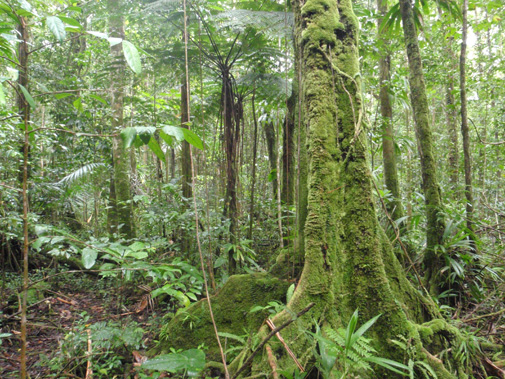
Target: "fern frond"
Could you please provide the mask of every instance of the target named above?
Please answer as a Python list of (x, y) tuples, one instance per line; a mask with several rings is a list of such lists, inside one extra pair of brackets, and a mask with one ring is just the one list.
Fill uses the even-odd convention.
[(76, 181), (88, 175), (89, 175), (98, 168), (102, 167), (106, 167), (106, 165), (102, 163), (92, 163), (81, 167), (73, 172), (69, 174), (56, 183), (60, 185), (66, 184), (64, 185), (70, 185), (74, 183)]
[(288, 13), (275, 11), (256, 11), (240, 9), (234, 9), (217, 14), (214, 18), (216, 21), (220, 22), (222, 27), (230, 28), (237, 32), (242, 32), (248, 28), (252, 28), (256, 30), (258, 34), (263, 34), (269, 37), (291, 37), (294, 23), (294, 17), (292, 13)]

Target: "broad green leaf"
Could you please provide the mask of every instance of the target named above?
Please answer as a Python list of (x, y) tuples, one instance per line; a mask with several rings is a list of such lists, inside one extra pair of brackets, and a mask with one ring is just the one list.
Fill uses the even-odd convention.
[(296, 287), (294, 283), (293, 284), (292, 283), (288, 289), (286, 297), (286, 303), (289, 303), (294, 293)]
[(196, 349), (191, 349), (178, 353), (161, 355), (145, 362), (142, 366), (145, 369), (160, 371), (167, 371), (173, 373), (184, 370), (191, 372), (203, 370), (205, 363), (205, 354), (203, 351)]
[(79, 13), (83, 12), (82, 11), (82, 8), (77, 6), (71, 6), (65, 9), (68, 11), (73, 11)]
[(96, 258), (97, 260), (98, 253), (96, 250), (89, 248), (84, 248), (82, 251), (82, 262), (84, 266), (86, 269), (90, 269), (96, 262)]
[(167, 125), (162, 128), (162, 130), (163, 132), (170, 136), (176, 137), (175, 138), (179, 141), (181, 141), (185, 139), (183, 128), (178, 127), (170, 125)]
[(151, 138), (155, 132), (155, 128), (145, 127), (137, 127), (137, 132), (140, 138), (144, 144), (148, 144), (151, 139)]
[(136, 259), (143, 259), (148, 257), (148, 253), (144, 251), (130, 251), (124, 256), (132, 257)]
[(19, 3), (22, 9), (24, 9), (26, 11), (30, 12), (32, 11), (32, 7), (30, 3), (28, 1), (24, 0), (18, 0)]
[(149, 142), (148, 145), (151, 150), (152, 151), (153, 151), (158, 158), (163, 162), (165, 161), (165, 156), (162, 150), (157, 141), (154, 137), (151, 137)]
[(277, 169), (272, 169), (267, 178), (267, 181), (270, 182), (271, 182), (277, 178)]
[(135, 242), (128, 247), (133, 251), (139, 251), (145, 249), (146, 245), (143, 243), (139, 241), (137, 241)]
[(130, 147), (134, 142), (136, 138), (137, 134), (136, 128), (132, 127), (127, 127), (121, 131), (120, 136), (123, 142), (123, 147), (126, 148)]
[(124, 55), (128, 64), (132, 70), (133, 71), (137, 74), (140, 74), (142, 70), (140, 56), (137, 49), (136, 48), (131, 42), (124, 40), (123, 39), (122, 43)]
[(28, 91), (23, 85), (19, 84), (18, 84), (24, 96), (27, 103), (34, 109), (36, 108), (36, 104), (33, 98)]
[(90, 94), (87, 96), (102, 103), (105, 105), (108, 105), (108, 102), (103, 98), (102, 97), (95, 94)]
[(192, 131), (188, 129), (182, 128), (184, 138), (188, 143), (201, 150), (204, 148), (202, 140)]
[(123, 41), (123, 39), (121, 38), (113, 37), (109, 37), (108, 40), (110, 44), (111, 47), (117, 45)]
[(82, 27), (80, 23), (76, 20), (72, 18), (63, 16), (58, 16), (59, 19), (68, 25), (81, 29), (82, 29)]
[(59, 94), (56, 94), (54, 95), (57, 100), (62, 99), (72, 96), (72, 94), (70, 93), (63, 93)]
[(4, 86), (0, 85), (0, 106), (5, 106), (6, 104), (6, 99), (5, 94), (3, 90), (3, 87)]
[(106, 33), (95, 31), (87, 31), (87, 33), (102, 39), (108, 39), (108, 35)]
[(48, 16), (46, 20), (47, 25), (50, 30), (60, 42), (64, 40), (66, 36), (65, 26), (62, 20), (59, 18), (55, 16)]
[(173, 145), (173, 141), (172, 137), (167, 134), (161, 130), (160, 132), (160, 136), (167, 144), (167, 145), (171, 146)]
[(82, 102), (82, 98), (80, 97), (74, 101), (73, 104), (73, 105), (77, 110), (80, 113), (84, 110)]

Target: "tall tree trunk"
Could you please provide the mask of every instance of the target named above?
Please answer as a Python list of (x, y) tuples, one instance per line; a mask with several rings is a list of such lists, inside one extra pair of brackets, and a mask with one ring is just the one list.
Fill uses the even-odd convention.
[(276, 171), (277, 169), (277, 158), (276, 141), (276, 137), (275, 128), (273, 122), (268, 121), (264, 123), (264, 130), (267, 148), (270, 168), (272, 180), (271, 179), (272, 184), (273, 198), (275, 201), (277, 198), (277, 189), (278, 187)]
[[(192, 197), (192, 191), (191, 182), (192, 180), (191, 173), (190, 150), (188, 141), (183, 141), (182, 146), (182, 158), (181, 162), (182, 174), (182, 193), (184, 198), (189, 199)], [(184, 83), (181, 87), (181, 127), (186, 128), (188, 127), (187, 123), (189, 122), (188, 117), (188, 101), (187, 97), (188, 89), (184, 79)]]
[[(222, 74), (222, 96), (224, 132), (224, 139), (226, 158), (226, 188), (224, 209), (223, 213), (230, 221), (230, 236), (232, 243), (236, 242), (238, 227), (237, 181), (237, 154), (240, 132), (240, 116), (237, 111), (234, 96), (233, 85), (229, 71), (225, 70)], [(229, 271), (230, 275), (235, 274), (237, 263), (235, 259), (233, 250), (230, 250), (228, 254)]]
[(254, 219), (254, 198), (255, 194), (256, 174), (257, 143), (258, 137), (258, 125), (255, 106), (255, 100), (256, 88), (254, 88), (252, 97), (251, 102), (254, 128), (253, 135), (253, 159), (252, 163), (251, 184), (250, 196), (249, 219), (249, 226), (247, 238), (250, 240), (252, 239), (252, 234)]
[[(444, 110), (446, 117), (447, 130), (449, 138), (448, 147), (448, 168), (450, 188), (453, 192), (453, 197), (458, 198), (457, 194), (459, 178), (459, 151), (457, 109), (456, 108), (454, 92), (455, 86), (455, 73), (457, 69), (457, 60), (452, 47), (455, 38), (451, 36), (444, 40), (443, 47), (443, 56), (448, 67), (445, 85), (445, 101), (446, 105)], [(444, 35), (448, 32), (445, 24), (446, 20), (452, 17), (448, 12), (445, 15), (439, 5), (438, 10), (439, 16), (443, 19), (442, 24), (442, 31)]]
[[(112, 141), (113, 163), (113, 176), (115, 191), (115, 201), (111, 203), (115, 206), (116, 224), (112, 226), (116, 233), (127, 238), (133, 238), (135, 235), (135, 231), (129, 174), (129, 156), (122, 143), (121, 139), (118, 134)], [(111, 47), (111, 52), (114, 60), (111, 72), (111, 106), (112, 110), (111, 125), (112, 132), (119, 133), (124, 126), (123, 111), (125, 77), (125, 67), (122, 50), (122, 44), (117, 44)], [(109, 33), (111, 37), (124, 38), (124, 33), (123, 18), (121, 12), (121, 0), (108, 0), (109, 22)]]
[(421, 164), (422, 181), (426, 207), (427, 225), (427, 246), (423, 261), (426, 271), (425, 282), (429, 284), (431, 293), (439, 293), (439, 274), (444, 262), (441, 256), (436, 253), (436, 246), (441, 245), (445, 228), (444, 218), (442, 212), (441, 193), (437, 178), (436, 161), (433, 149), (433, 140), (429, 118), (429, 109), (419, 45), (412, 7), (410, 0), (399, 0), (410, 74), (409, 79), (412, 107), (413, 107), (417, 141)]
[(467, 18), (468, 10), (468, 0), (463, 0), (462, 12), (463, 18), (461, 51), (460, 58), (460, 85), (461, 107), (461, 129), (463, 141), (464, 162), (465, 174), (465, 186), (466, 208), (466, 221), (468, 230), (473, 234), (473, 209), (474, 203), (473, 199), (472, 176), (472, 170), (470, 146), (470, 140), (468, 123), (467, 106), (466, 81), (466, 56), (467, 44), (468, 22)]
[[(393, 196), (393, 200), (387, 203), (387, 209), (393, 220), (397, 220), (405, 216), (401, 202), (400, 188), (399, 184), (394, 140), (393, 117), (393, 112), (389, 94), (389, 88), (391, 57), (389, 51), (389, 44), (385, 38), (379, 35), (379, 38), (382, 43), (381, 55), (379, 61), (380, 83), (380, 108), (382, 119), (382, 147), (384, 171), (384, 180), (387, 188)], [(378, 27), (380, 35), (380, 27), (383, 18), (386, 14), (388, 9), (386, 0), (378, 0), (377, 5), (380, 16), (377, 20)]]
[(288, 207), (293, 204), (294, 190), (294, 140), (295, 118), (297, 95), (293, 85), (293, 92), (289, 98), (287, 104), (287, 112), (285, 121), (283, 125), (282, 175), (281, 194), (281, 202)]
[[(21, 152), (24, 159), (19, 171), (19, 179), (22, 187), (21, 196), (23, 227), (23, 286), (21, 306), (21, 335), (20, 378), (25, 379), (28, 377), (27, 366), (27, 295), (29, 283), (28, 263), (29, 255), (29, 237), (28, 230), (29, 222), (28, 215), (29, 209), (28, 182), (30, 175), (30, 168), (29, 163), (30, 153), (29, 134), (30, 112), (30, 106), (20, 88), (18, 88), (18, 92), (16, 98), (16, 103), (23, 130), (23, 140), (21, 144)], [(18, 59), (19, 65), (18, 84), (28, 90), (29, 75), (28, 77), (28, 46), (29, 34), (25, 17), (18, 17), (19, 24), (17, 28), (20, 40), (18, 47)]]
[[(436, 365), (440, 377), (451, 379), (457, 378), (445, 369), (441, 360), (429, 360), (423, 350), (422, 340), (414, 324), (438, 314), (433, 303), (420, 295), (407, 280), (387, 238), (379, 225), (375, 211), (365, 125), (363, 115), (358, 55), (358, 21), (353, 12), (351, 0), (324, 1), (307, 0), (301, 8), (303, 60), (303, 92), (305, 121), (308, 126), (308, 209), (305, 227), (305, 264), (299, 283), (287, 307), (290, 311), (283, 311), (271, 319), (275, 325), (281, 325), (310, 304), (314, 304), (309, 315), (297, 319), (297, 326), (283, 329), (283, 336), (303, 365), (310, 365), (314, 344), (307, 336), (305, 330), (315, 330), (314, 322), (327, 327), (337, 328), (346, 322), (357, 307), (366, 319), (382, 314), (374, 327), (379, 355), (401, 359), (405, 353), (401, 348), (395, 352), (395, 347), (387, 341), (400, 335), (408, 339), (419, 358), (427, 364)], [(272, 350), (276, 351), (277, 367), (292, 372), (294, 364), (291, 357), (271, 340)], [(268, 364), (264, 358), (256, 360), (250, 375), (264, 371)], [(371, 378), (393, 377), (388, 373), (377, 371), (365, 376)], [(264, 327), (260, 333), (261, 338), (269, 331)], [(440, 319), (442, 329), (451, 328)], [(244, 360), (243, 354), (236, 361)]]

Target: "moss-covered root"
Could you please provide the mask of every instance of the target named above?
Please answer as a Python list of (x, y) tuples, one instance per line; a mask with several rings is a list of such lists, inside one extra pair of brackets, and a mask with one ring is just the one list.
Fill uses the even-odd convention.
[[(211, 300), (218, 331), (240, 336), (250, 332), (256, 332), (266, 318), (268, 311), (250, 313), (251, 308), (258, 305), (265, 306), (271, 301), (278, 301), (284, 303), (289, 283), (265, 274), (231, 276), (225, 285)], [(176, 315), (162, 330), (160, 334), (160, 344), (156, 349), (155, 353), (167, 352), (172, 347), (178, 349), (185, 349), (196, 348), (203, 343), (208, 349), (206, 353), (208, 360), (220, 361), (220, 355), (208, 309), (207, 301), (203, 299), (184, 310), (180, 310)]]

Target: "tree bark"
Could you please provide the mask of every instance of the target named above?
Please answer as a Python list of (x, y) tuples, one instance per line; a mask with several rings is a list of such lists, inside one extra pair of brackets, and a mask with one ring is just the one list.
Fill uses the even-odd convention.
[(463, 15), (462, 38), (460, 61), (460, 85), (461, 107), (461, 129), (463, 141), (464, 162), (465, 174), (465, 187), (466, 209), (466, 221), (467, 227), (471, 234), (473, 234), (473, 205), (472, 170), (470, 146), (470, 140), (468, 123), (467, 106), (466, 81), (466, 56), (467, 44), (468, 22), (467, 18), (468, 8), (468, 0), (463, 0), (462, 15)]
[[(276, 172), (277, 168), (277, 162), (276, 139), (276, 135), (274, 126), (273, 122), (268, 121), (264, 123), (264, 130), (267, 148), (270, 168), (271, 174)], [(277, 199), (277, 189), (278, 185), (277, 180), (277, 175), (273, 175), (272, 186), (272, 195), (274, 200)]]
[[(133, 215), (133, 210), (129, 174), (129, 157), (123, 146), (120, 136), (118, 135), (112, 139), (113, 165), (113, 176), (115, 191), (115, 201), (111, 203), (117, 208), (115, 208), (116, 224), (111, 226), (117, 234), (126, 238), (133, 238), (135, 235), (135, 229)], [(111, 53), (113, 57), (113, 68), (111, 71), (111, 108), (112, 113), (111, 122), (111, 128), (113, 132), (120, 132), (124, 126), (123, 111), (125, 76), (125, 65), (122, 50), (122, 44), (117, 44), (111, 47)], [(109, 20), (109, 32), (112, 37), (124, 38), (124, 31), (123, 18), (120, 12), (121, 6), (121, 0), (108, 0)]]
[(256, 162), (257, 154), (258, 126), (255, 105), (255, 100), (256, 88), (254, 88), (252, 97), (251, 101), (254, 130), (253, 133), (253, 157), (251, 179), (250, 201), (249, 214), (249, 220), (248, 239), (250, 240), (252, 239), (252, 235), (254, 219), (254, 203), (256, 175)]
[[(225, 201), (223, 213), (230, 221), (230, 238), (232, 243), (236, 242), (238, 227), (237, 179), (237, 152), (240, 134), (240, 122), (241, 116), (238, 108), (235, 103), (232, 79), (231, 79), (229, 71), (225, 70), (222, 74), (222, 104), (224, 128), (224, 141), (226, 157), (226, 186)], [(229, 271), (230, 275), (234, 274), (236, 270), (237, 264), (232, 249), (228, 254)]]
[(416, 135), (421, 164), (422, 183), (425, 199), (427, 223), (427, 245), (423, 261), (426, 270), (425, 281), (429, 286), (431, 293), (439, 293), (440, 271), (444, 263), (442, 258), (436, 251), (436, 247), (442, 244), (445, 225), (442, 211), (441, 192), (437, 177), (436, 160), (433, 148), (433, 140), (429, 118), (429, 110), (419, 45), (412, 7), (410, 0), (399, 0), (410, 74), (409, 79), (412, 106), (414, 114)]
[[(310, 304), (315, 303), (308, 316), (297, 320), (297, 327), (287, 327), (282, 335), (305, 367), (311, 360), (312, 343), (303, 330), (313, 330), (315, 322), (323, 326), (336, 328), (346, 322), (357, 307), (366, 319), (383, 313), (374, 327), (379, 354), (398, 359), (404, 352), (396, 351), (387, 341), (400, 335), (405, 336), (416, 350), (422, 352), (423, 345), (414, 323), (430, 319), (438, 313), (433, 303), (420, 295), (407, 280), (387, 238), (378, 223), (373, 195), (371, 171), (367, 155), (368, 151), (359, 80), (358, 41), (358, 21), (353, 12), (351, 0), (326, 1), (322, 0), (307, 0), (303, 6), (296, 2), (294, 7), (301, 12), (301, 45), (303, 53), (303, 88), (304, 118), (308, 128), (308, 194), (307, 217), (305, 224), (305, 263), (299, 283), (287, 307), (291, 311), (278, 314), (272, 320), (275, 325), (281, 325)], [(273, 351), (279, 351), (276, 357), (279, 368), (286, 369), (295, 367), (291, 357), (281, 348), (277, 350), (272, 346)], [(268, 363), (265, 358), (257, 358), (249, 375), (265, 372)], [(372, 378), (394, 377), (390, 374), (378, 371), (368, 376)], [(246, 361), (247, 350), (234, 361)], [(265, 326), (260, 333), (263, 339), (269, 332)], [(457, 378), (450, 373), (443, 378)]]
[(393, 116), (393, 109), (390, 101), (389, 90), (390, 73), (391, 57), (389, 51), (389, 44), (385, 38), (380, 35), (380, 26), (384, 17), (387, 13), (388, 9), (386, 0), (377, 0), (377, 6), (380, 17), (377, 19), (379, 38), (381, 42), (381, 55), (379, 61), (380, 83), (380, 92), (379, 96), (382, 121), (382, 147), (384, 171), (384, 179), (386, 187), (392, 194), (393, 200), (387, 203), (387, 209), (393, 220), (397, 220), (405, 216), (401, 202), (400, 186), (399, 184), (396, 157), (394, 139)]

